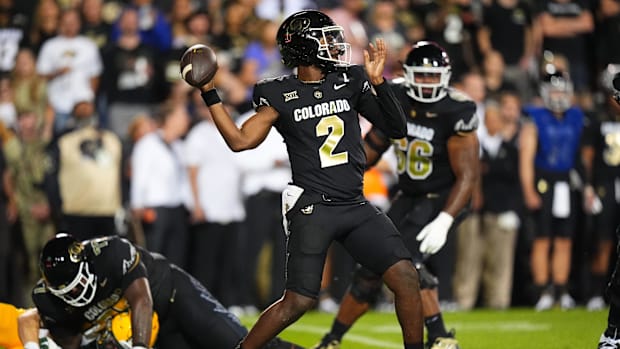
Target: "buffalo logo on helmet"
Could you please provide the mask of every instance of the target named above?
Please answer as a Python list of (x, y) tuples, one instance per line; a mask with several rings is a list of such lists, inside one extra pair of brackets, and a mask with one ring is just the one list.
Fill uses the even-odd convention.
[(74, 242), (74, 243), (70, 245), (68, 251), (71, 262), (77, 263), (81, 261), (81, 255), (84, 249), (84, 248), (82, 244), (78, 242)]

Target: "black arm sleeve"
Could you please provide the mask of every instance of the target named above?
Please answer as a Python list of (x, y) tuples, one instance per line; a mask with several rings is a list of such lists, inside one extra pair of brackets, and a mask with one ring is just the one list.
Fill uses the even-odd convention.
[(403, 109), (394, 92), (387, 82), (374, 86), (376, 92), (376, 96), (369, 94), (374, 98), (362, 98), (360, 102), (361, 104), (360, 112), (375, 126), (384, 132), (389, 138), (399, 139), (406, 136), (406, 118)]

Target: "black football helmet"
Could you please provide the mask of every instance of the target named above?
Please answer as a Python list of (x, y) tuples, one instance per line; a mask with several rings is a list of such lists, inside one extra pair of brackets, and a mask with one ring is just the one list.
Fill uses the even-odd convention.
[(326, 70), (332, 70), (337, 67), (345, 67), (351, 64), (351, 49), (350, 44), (345, 42), (343, 28), (335, 24), (331, 18), (320, 11), (310, 10), (305, 10), (293, 14), (284, 20), (280, 26), (277, 35), (277, 42), (281, 55), (283, 63), (288, 67), (316, 65)]
[[(447, 89), (450, 81), (451, 73), (451, 66), (449, 57), (443, 48), (434, 42), (428, 41), (420, 41), (414, 45), (408, 54), (403, 65), (405, 73), (405, 83), (408, 88), (407, 94), (416, 101), (424, 103), (431, 103), (436, 102), (443, 98), (447, 93)], [(437, 82), (416, 82), (416, 75), (433, 76), (437, 76)]]
[(560, 70), (556, 70), (552, 72), (544, 74), (540, 83), (540, 94), (546, 107), (556, 113), (563, 113), (571, 107), (573, 95), (573, 85), (568, 75)]
[(56, 235), (53, 239), (47, 242), (42, 251), (40, 259), (40, 268), (43, 274), (47, 288), (52, 294), (60, 298), (66, 303), (72, 306), (81, 307), (88, 305), (94, 298), (97, 288), (97, 277), (89, 271), (89, 264), (84, 254), (84, 246), (71, 235), (65, 233), (61, 233)]

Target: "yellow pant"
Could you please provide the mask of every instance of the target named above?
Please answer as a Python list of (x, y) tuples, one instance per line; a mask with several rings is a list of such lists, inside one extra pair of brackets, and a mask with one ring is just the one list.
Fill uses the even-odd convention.
[(24, 312), (24, 309), (19, 309), (12, 305), (4, 303), (0, 303), (0, 347), (3, 347), (7, 349), (21, 349), (23, 347), (18, 335), (18, 327), (17, 320), (19, 315)]

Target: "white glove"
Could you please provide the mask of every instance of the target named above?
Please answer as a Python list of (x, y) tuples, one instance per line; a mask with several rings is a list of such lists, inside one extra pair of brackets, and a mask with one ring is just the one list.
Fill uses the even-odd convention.
[(426, 225), (416, 237), (417, 241), (422, 241), (419, 248), (420, 252), (430, 254), (434, 254), (442, 248), (446, 241), (448, 232), (453, 222), (454, 218), (449, 214), (441, 211), (435, 219)]

